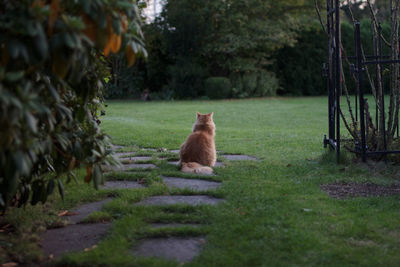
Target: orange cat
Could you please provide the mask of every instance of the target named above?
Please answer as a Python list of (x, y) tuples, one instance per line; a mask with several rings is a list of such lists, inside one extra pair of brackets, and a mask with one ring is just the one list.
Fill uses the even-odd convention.
[(195, 124), (193, 126), (193, 132), (188, 137), (186, 141), (181, 145), (180, 152), (180, 160), (182, 168), (181, 171), (191, 173), (212, 174), (213, 171), (211, 167), (215, 165), (216, 157), (215, 143), (214, 139), (215, 135), (215, 125), (213, 121), (213, 112), (206, 114), (201, 114), (197, 112), (197, 116)]

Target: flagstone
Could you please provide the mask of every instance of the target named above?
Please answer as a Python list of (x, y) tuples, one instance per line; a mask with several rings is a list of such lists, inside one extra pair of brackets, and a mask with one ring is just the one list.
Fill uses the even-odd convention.
[(202, 190), (207, 190), (214, 189), (218, 188), (221, 184), (220, 182), (216, 182), (199, 179), (184, 178), (172, 177), (162, 177), (163, 180), (166, 185), (170, 188), (189, 188), (189, 189), (201, 191)]
[(230, 154), (228, 155), (221, 155), (221, 157), (222, 157), (229, 161), (255, 161), (258, 159), (255, 157), (246, 155)]
[(194, 206), (201, 205), (215, 205), (225, 200), (222, 199), (213, 197), (206, 195), (174, 195), (172, 196), (155, 196), (147, 198), (135, 204), (138, 205), (150, 206), (163, 205), (186, 204)]
[(106, 181), (102, 187), (100, 188), (105, 189), (131, 189), (140, 188), (144, 188), (144, 186), (138, 182), (136, 181), (119, 180), (117, 181)]
[(166, 238), (152, 238), (141, 241), (132, 254), (139, 256), (146, 257), (151, 257), (164, 258), (170, 260), (175, 260), (179, 262), (188, 262), (194, 259), (201, 251), (202, 247), (205, 243), (205, 237), (188, 237), (184, 238), (176, 237), (170, 237)]

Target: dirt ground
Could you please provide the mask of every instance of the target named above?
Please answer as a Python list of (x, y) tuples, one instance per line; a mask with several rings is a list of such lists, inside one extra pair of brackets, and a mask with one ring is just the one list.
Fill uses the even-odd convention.
[(400, 194), (400, 185), (394, 184), (387, 186), (379, 185), (372, 183), (335, 183), (331, 184), (324, 184), (319, 187), (330, 196), (334, 198), (342, 199), (346, 198), (357, 197), (362, 197), (385, 196), (396, 195)]

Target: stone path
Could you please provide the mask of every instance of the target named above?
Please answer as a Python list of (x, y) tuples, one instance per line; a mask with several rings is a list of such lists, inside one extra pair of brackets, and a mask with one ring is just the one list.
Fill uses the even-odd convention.
[(110, 197), (101, 201), (85, 204), (81, 206), (77, 209), (70, 212), (71, 216), (66, 216), (66, 219), (72, 224), (66, 227), (47, 230), (41, 237), (41, 243), (44, 255), (48, 258), (51, 254), (54, 257), (58, 257), (67, 252), (75, 252), (84, 250), (86, 248), (90, 248), (98, 243), (106, 234), (112, 223), (81, 224), (80, 222), (86, 218), (90, 214), (95, 211), (99, 211), (104, 205), (112, 200)]
[(156, 257), (163, 258), (171, 260), (175, 260), (179, 262), (189, 262), (197, 255), (201, 252), (202, 246), (205, 242), (205, 237), (191, 237), (187, 238), (171, 237), (166, 238), (151, 238), (140, 242), (133, 252), (133, 254), (138, 256), (145, 257)]
[(130, 152), (116, 152), (115, 155), (116, 156), (120, 158), (128, 157), (132, 155), (134, 155), (134, 153)]
[(198, 191), (202, 191), (207, 190), (219, 188), (218, 187), (222, 184), (219, 182), (208, 181), (196, 179), (189, 179), (174, 177), (164, 177), (163, 175), (162, 179), (166, 185), (170, 188), (179, 188), (184, 189), (182, 188), (187, 188)]
[(127, 171), (137, 169), (156, 169), (157, 167), (156, 165), (152, 164), (148, 163), (150, 164), (145, 163), (143, 164), (129, 163), (131, 164), (122, 164), (122, 166), (103, 166), (103, 171), (109, 172), (110, 171), (115, 171), (113, 172), (120, 171)]
[(132, 154), (127, 154), (125, 155), (119, 156), (120, 159), (124, 161), (129, 161), (133, 162), (142, 161), (148, 161), (152, 159), (152, 157), (148, 156), (132, 156)]
[(128, 181), (125, 180), (121, 181), (106, 181), (102, 187), (104, 189), (127, 189), (140, 188), (144, 188), (145, 186), (136, 181)]
[(101, 223), (99, 224), (77, 224), (66, 227), (47, 230), (41, 237), (41, 242), (44, 254), (47, 258), (51, 255), (57, 258), (63, 254), (69, 252), (75, 252), (82, 251), (87, 248), (90, 248), (98, 243), (102, 239), (103, 239), (110, 227), (112, 223)]
[[(67, 252), (80, 251), (95, 246), (106, 234), (112, 223), (81, 224), (81, 222), (91, 213), (99, 210), (107, 203), (113, 199), (109, 198), (100, 201), (83, 205), (70, 213), (73, 215), (67, 218), (70, 222), (69, 226), (62, 228), (48, 230), (41, 237), (44, 254), (47, 256), (51, 255), (57, 257)], [(139, 241), (136, 246), (131, 249), (132, 255), (143, 257), (153, 257), (164, 258), (170, 260), (175, 260), (182, 263), (191, 261), (194, 257), (200, 253), (203, 246), (206, 242), (206, 237), (202, 236), (198, 236), (178, 237), (170, 236), (163, 238), (149, 238)], [(185, 178), (179, 177), (170, 177), (162, 176), (161, 179), (168, 188), (189, 189), (195, 191), (199, 191), (199, 194), (193, 195), (176, 195), (156, 196), (148, 197), (135, 204), (137, 206), (161, 206), (181, 204), (194, 206), (205, 205), (216, 205), (225, 201), (225, 200), (204, 194), (204, 191), (215, 190), (221, 186), (220, 182), (209, 181), (200, 179), (194, 179), (190, 176)], [(138, 163), (136, 162), (149, 161), (153, 158), (149, 156), (135, 156), (135, 151), (116, 152), (115, 155), (125, 163), (117, 167), (102, 166), (104, 171), (125, 172), (131, 170), (137, 170), (154, 169), (159, 168), (155, 165), (150, 163)], [(107, 181), (100, 189), (129, 189), (133, 190), (145, 187), (136, 181)], [(152, 223), (148, 225), (153, 229), (191, 227), (200, 228), (203, 226), (199, 224), (187, 223), (171, 222), (169, 223)], [(254, 161), (258, 159), (251, 156), (230, 154), (232, 155), (221, 155), (226, 161), (250, 160)], [(164, 149), (147, 148), (142, 150), (154, 152), (168, 152), (168, 150)], [(127, 148), (122, 146), (113, 146), (113, 150), (127, 150)], [(221, 162), (217, 162), (215, 167), (222, 167), (225, 165)], [(169, 161), (170, 164), (177, 165), (179, 161)], [(169, 152), (175, 153), (179, 153), (179, 150), (170, 150)], [(159, 158), (164, 161), (167, 158)]]
[(154, 206), (161, 205), (188, 204), (194, 206), (202, 205), (206, 204), (207, 205), (215, 205), (224, 200), (221, 199), (212, 197), (211, 197), (207, 195), (174, 195), (170, 196), (155, 196), (147, 198), (135, 204), (138, 205)]
[(112, 200), (112, 198), (106, 198), (106, 199), (99, 201), (86, 204), (82, 205), (78, 208), (72, 211), (71, 212), (72, 215), (65, 217), (73, 224), (75, 224), (80, 222), (90, 215), (93, 212), (101, 210), (102, 207), (106, 204)]

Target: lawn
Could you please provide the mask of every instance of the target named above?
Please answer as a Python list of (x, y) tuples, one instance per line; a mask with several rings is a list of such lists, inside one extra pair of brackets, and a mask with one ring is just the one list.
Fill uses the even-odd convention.
[[(213, 111), (216, 128), (216, 146), (219, 153), (237, 153), (255, 156), (261, 160), (254, 162), (227, 162), (227, 167), (216, 169), (216, 180), (223, 181), (222, 186), (210, 195), (226, 198), (226, 202), (214, 207), (192, 207), (180, 205), (169, 208), (161, 207), (136, 207), (131, 204), (151, 195), (166, 194), (194, 194), (189, 190), (168, 190), (159, 179), (160, 174), (180, 175), (177, 168), (153, 157), (152, 162), (159, 166), (159, 170), (140, 172), (123, 178), (132, 179), (145, 176), (148, 188), (134, 191), (96, 190), (79, 184), (67, 186), (66, 201), (62, 204), (55, 195), (48, 209), (55, 210), (69, 208), (78, 203), (101, 198), (108, 194), (113, 194), (117, 197), (106, 206), (101, 215), (113, 218), (114, 224), (109, 235), (96, 249), (83, 253), (74, 253), (61, 258), (61, 263), (70, 266), (126, 266), (176, 266), (180, 263), (151, 259), (143, 259), (131, 256), (130, 250), (143, 237), (172, 235), (191, 236), (206, 235), (207, 241), (201, 254), (186, 266), (277, 266), (300, 265), (306, 266), (375, 265), (400, 266), (400, 196), (384, 197), (356, 198), (341, 200), (331, 198), (319, 188), (321, 184), (344, 181), (369, 182), (380, 184), (398, 183), (395, 167), (376, 164), (364, 165), (356, 162), (347, 154), (345, 164), (337, 165), (333, 157), (327, 153), (322, 144), (323, 136), (327, 131), (327, 97), (308, 98), (275, 98), (217, 101), (147, 102), (109, 101), (101, 125), (103, 130), (113, 138), (114, 144), (129, 146), (152, 156), (163, 154), (168, 158), (175, 158), (172, 154), (164, 152), (152, 152), (141, 150), (141, 148), (158, 148), (177, 149), (190, 132), (197, 111), (204, 113)], [(164, 222), (169, 221), (202, 223), (206, 226), (197, 230), (192, 228), (153, 230), (146, 226), (146, 222)], [(42, 207), (28, 208), (27, 215), (47, 211)], [(19, 220), (21, 212), (16, 211), (9, 215), (11, 222)], [(33, 253), (21, 252), (27, 258), (34, 259)], [(38, 230), (24, 230), (38, 233)]]

